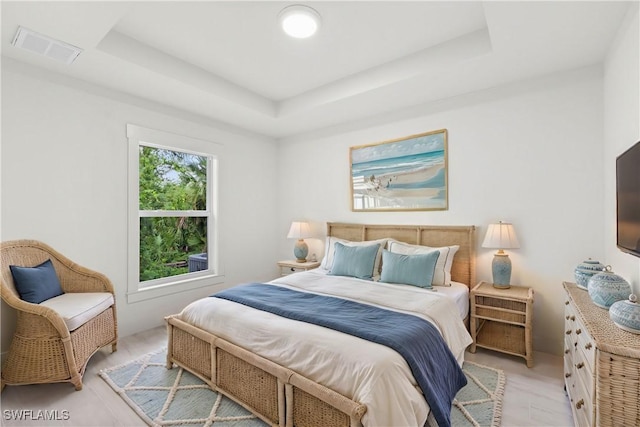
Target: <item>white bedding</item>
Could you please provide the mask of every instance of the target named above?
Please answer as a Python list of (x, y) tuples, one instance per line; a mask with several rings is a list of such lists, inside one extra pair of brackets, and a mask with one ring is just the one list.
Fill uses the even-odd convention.
[[(388, 347), (322, 327), (288, 319), (219, 298), (205, 298), (188, 305), (180, 315), (182, 320), (230, 341), (307, 377), (367, 406), (367, 411), (361, 420), (366, 427), (398, 425), (423, 426), (427, 419), (429, 409), (404, 358)], [(429, 320), (439, 329), (457, 360), (462, 363), (465, 349), (472, 341), (462, 322), (454, 301), (446, 292), (434, 292), (411, 286), (386, 284), (339, 276), (330, 276), (319, 269), (278, 278), (270, 283), (305, 291), (338, 296), (413, 314)]]
[(463, 320), (468, 316), (469, 312), (469, 287), (463, 283), (455, 282), (451, 282), (451, 286), (434, 286), (433, 289), (435, 292), (439, 292), (444, 294), (448, 296), (453, 299), (458, 309), (460, 316)]

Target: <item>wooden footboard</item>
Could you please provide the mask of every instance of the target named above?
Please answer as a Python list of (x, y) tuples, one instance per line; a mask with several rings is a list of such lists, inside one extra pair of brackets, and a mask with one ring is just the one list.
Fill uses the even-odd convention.
[(202, 379), (214, 390), (222, 393), (243, 406), (270, 425), (285, 427), (324, 427), (335, 426), (354, 427), (361, 426), (361, 419), (366, 411), (366, 406), (356, 402), (328, 388), (310, 380), (290, 370), (179, 319), (175, 316), (166, 317), (168, 335), (167, 368), (171, 368), (175, 364), (182, 367)]

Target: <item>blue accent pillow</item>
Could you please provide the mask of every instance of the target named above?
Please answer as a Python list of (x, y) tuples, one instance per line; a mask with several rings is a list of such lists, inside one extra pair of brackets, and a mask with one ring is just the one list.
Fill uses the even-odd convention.
[(339, 242), (335, 242), (334, 259), (332, 267), (328, 274), (333, 275), (348, 276), (368, 280), (373, 280), (375, 262), (380, 245), (376, 244), (363, 246), (350, 246), (344, 245)]
[(405, 284), (431, 289), (435, 268), (440, 252), (436, 251), (424, 254), (407, 255), (395, 253), (384, 250), (382, 256), (382, 271), (380, 281), (388, 283)]
[(34, 267), (24, 267), (9, 265), (13, 278), (15, 287), (19, 294), (21, 299), (28, 302), (38, 304), (49, 299), (63, 294), (61, 286), (53, 265), (50, 259)]

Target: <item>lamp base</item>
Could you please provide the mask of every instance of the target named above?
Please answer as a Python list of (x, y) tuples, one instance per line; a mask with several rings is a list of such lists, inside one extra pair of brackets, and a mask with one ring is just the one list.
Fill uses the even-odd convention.
[(506, 289), (510, 288), (511, 262), (507, 254), (506, 255), (502, 250), (495, 254), (492, 263), (493, 287), (501, 289)]
[(294, 255), (296, 258), (296, 262), (302, 263), (307, 261), (306, 258), (308, 254), (308, 247), (306, 243), (305, 243), (303, 239), (298, 239), (294, 247)]

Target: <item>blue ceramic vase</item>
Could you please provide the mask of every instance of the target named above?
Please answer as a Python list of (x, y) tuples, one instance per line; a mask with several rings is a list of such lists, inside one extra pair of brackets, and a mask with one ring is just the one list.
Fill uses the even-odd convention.
[(511, 262), (507, 254), (498, 252), (494, 256), (492, 263), (493, 286), (497, 288), (504, 289), (510, 288), (510, 280), (512, 268)]
[(629, 283), (625, 279), (611, 271), (611, 266), (607, 266), (603, 271), (592, 276), (588, 282), (588, 291), (591, 298), (595, 305), (604, 308), (608, 310), (613, 303), (627, 299), (631, 292), (631, 288)]
[(616, 302), (610, 307), (609, 314), (612, 321), (620, 328), (631, 333), (640, 334), (640, 304), (637, 303), (637, 298), (635, 294), (631, 294), (627, 300), (623, 300)]
[(299, 262), (306, 262), (306, 258), (308, 254), (308, 246), (304, 240), (300, 239), (298, 239), (294, 247), (294, 256), (296, 257), (296, 261)]
[(591, 277), (596, 274), (602, 272), (605, 266), (599, 262), (590, 258), (577, 266), (574, 271), (575, 280), (578, 287), (584, 290), (588, 290), (588, 282)]

